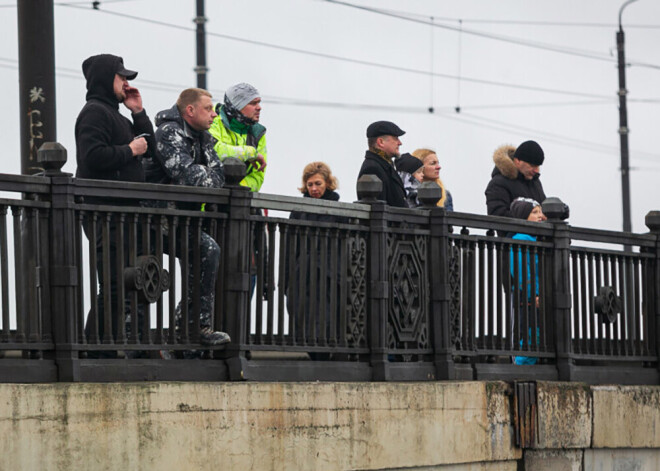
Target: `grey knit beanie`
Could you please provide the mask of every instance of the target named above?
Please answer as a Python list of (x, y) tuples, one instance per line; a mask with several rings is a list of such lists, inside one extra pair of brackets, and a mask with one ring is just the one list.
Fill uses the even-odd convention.
[(251, 85), (247, 83), (240, 83), (227, 88), (225, 95), (225, 100), (229, 100), (232, 105), (239, 111), (243, 109), (248, 104), (253, 100), (260, 97), (259, 91)]

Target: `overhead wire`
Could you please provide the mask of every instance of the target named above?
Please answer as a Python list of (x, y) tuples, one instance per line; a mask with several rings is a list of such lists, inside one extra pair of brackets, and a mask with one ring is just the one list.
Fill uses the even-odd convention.
[[(380, 63), (313, 51), (254, 40), (219, 33), (207, 32), (206, 34), (211, 37), (216, 37), (288, 52), (301, 54), (344, 62), (419, 75), (430, 75), (434, 77), (455, 80), (460, 78), (454, 75)], [(544, 87), (540, 87), (508, 82), (502, 82), (471, 77), (461, 76), (460, 80), (467, 82), (513, 89), (580, 97), (606, 99), (610, 96), (581, 92)], [(190, 32), (196, 32), (194, 28), (128, 14), (106, 10), (97, 10), (110, 15)], [(70, 5), (64, 5), (72, 8), (87, 9), (82, 7)]]
[[(423, 17), (417, 18), (397, 13), (382, 9), (360, 5), (339, 0), (325, 0), (326, 2), (373, 13), (404, 20), (420, 24), (428, 25), (456, 32), (460, 32), (479, 37), (515, 44), (521, 46), (549, 51), (557, 53), (612, 63), (615, 63), (617, 59), (609, 54), (592, 51), (561, 46), (545, 43), (527, 40), (521, 38), (490, 33), (472, 29), (459, 28), (451, 25), (436, 23), (431, 24)], [(626, 65), (656, 69), (660, 69), (660, 65), (636, 61), (628, 61)]]

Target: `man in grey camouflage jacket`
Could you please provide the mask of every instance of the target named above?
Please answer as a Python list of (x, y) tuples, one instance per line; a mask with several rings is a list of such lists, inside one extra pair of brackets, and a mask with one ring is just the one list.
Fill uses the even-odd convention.
[[(207, 132), (216, 116), (214, 109), (211, 94), (203, 89), (192, 88), (182, 91), (174, 107), (157, 113), (155, 121), (157, 128), (155, 133), (156, 145), (156, 159), (144, 164), (147, 182), (215, 188), (223, 187), (225, 181), (223, 167), (213, 148), (215, 139)], [(217, 345), (229, 342), (229, 336), (225, 333), (212, 330), (212, 321), (214, 307), (216, 278), (220, 257), (220, 248), (214, 239), (204, 231), (200, 231), (199, 247), (200, 251), (200, 343), (207, 345)], [(189, 293), (193, 292), (193, 276), (192, 261), (194, 257), (189, 256), (190, 263), (188, 281)], [(188, 298), (187, 304), (191, 313), (192, 300)], [(190, 240), (189, 247), (192, 252), (195, 241)], [(181, 312), (181, 302), (177, 310)], [(201, 209), (198, 204), (195, 209)]]

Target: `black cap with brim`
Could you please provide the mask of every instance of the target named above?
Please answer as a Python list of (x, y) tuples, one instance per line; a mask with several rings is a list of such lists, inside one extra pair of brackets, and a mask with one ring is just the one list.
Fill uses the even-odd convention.
[(132, 80), (136, 78), (138, 72), (130, 70), (125, 68), (122, 60), (120, 63), (119, 68), (115, 73), (124, 77), (128, 80)]
[(386, 135), (394, 136), (398, 137), (404, 135), (405, 131), (401, 130), (397, 125), (391, 122), (387, 121), (378, 121), (373, 123), (368, 126), (366, 134), (367, 138), (374, 138)]

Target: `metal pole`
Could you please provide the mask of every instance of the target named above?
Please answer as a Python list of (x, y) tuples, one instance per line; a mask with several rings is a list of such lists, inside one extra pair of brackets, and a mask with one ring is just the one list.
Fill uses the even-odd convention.
[(204, 0), (196, 0), (196, 11), (197, 15), (194, 20), (197, 26), (196, 29), (196, 45), (197, 65), (194, 70), (197, 75), (197, 88), (207, 89), (206, 74), (208, 70), (206, 66), (206, 43), (205, 24), (207, 20), (204, 13)]
[(19, 57), (19, 92), (20, 112), (21, 174), (33, 174), (43, 170), (37, 160), (37, 151), (43, 142), (56, 142), (56, 105), (53, 0), (22, 0), (17, 3)]
[(625, 55), (624, 51), (625, 43), (625, 36), (622, 28), (621, 19), (623, 9), (629, 4), (637, 0), (629, 0), (622, 5), (619, 14), (619, 30), (616, 35), (618, 56), (619, 100), (619, 118), (620, 124), (619, 128), (620, 140), (621, 166), (622, 195), (623, 215), (623, 232), (631, 232), (630, 188), (629, 169), (629, 147), (628, 136), (629, 132), (627, 116), (627, 96), (625, 70)]

